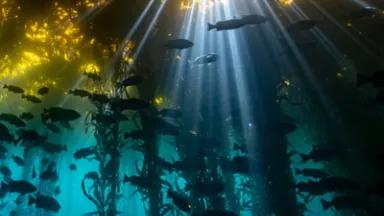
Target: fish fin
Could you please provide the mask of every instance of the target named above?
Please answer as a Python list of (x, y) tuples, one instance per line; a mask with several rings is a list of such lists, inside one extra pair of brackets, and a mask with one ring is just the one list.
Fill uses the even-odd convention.
[(208, 31), (209, 31), (215, 28), (215, 25), (214, 25), (210, 23), (208, 23)]
[(368, 82), (369, 80), (369, 78), (363, 75), (359, 74), (357, 74), (357, 87), (359, 87), (364, 84)]

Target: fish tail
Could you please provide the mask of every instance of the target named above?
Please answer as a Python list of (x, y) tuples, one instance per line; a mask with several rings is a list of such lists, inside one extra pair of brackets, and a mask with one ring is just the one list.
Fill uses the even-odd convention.
[(357, 74), (357, 87), (359, 87), (364, 84), (368, 82), (369, 80), (369, 78), (363, 75), (359, 74)]
[(208, 23), (208, 31), (209, 31), (215, 28), (215, 25), (214, 25), (210, 23)]
[(34, 197), (30, 196), (28, 202), (28, 206), (30, 206), (36, 202), (36, 199)]
[(321, 199), (321, 203), (324, 210), (325, 210), (329, 209), (332, 205), (332, 203), (323, 199)]

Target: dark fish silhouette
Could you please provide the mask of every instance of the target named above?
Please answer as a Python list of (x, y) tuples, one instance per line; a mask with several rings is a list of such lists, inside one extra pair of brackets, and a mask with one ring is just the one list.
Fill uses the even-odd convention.
[(358, 87), (364, 84), (371, 83), (373, 87), (377, 88), (380, 87), (384, 87), (384, 71), (377, 71), (370, 75), (367, 75), (357, 74), (357, 85)]
[(23, 159), (20, 157), (16, 155), (12, 155), (12, 158), (15, 163), (19, 166), (25, 166), (25, 162), (24, 159)]
[(5, 177), (10, 177), (12, 175), (12, 171), (6, 166), (2, 165), (1, 167), (0, 165), (0, 173)]
[(36, 172), (35, 167), (33, 167), (31, 176), (32, 178), (36, 178), (37, 177), (37, 173)]
[(241, 19), (232, 19), (230, 20), (222, 21), (215, 23), (217, 24), (212, 24), (208, 23), (208, 31), (213, 30), (211, 29), (216, 29), (218, 31), (225, 30), (229, 30), (236, 29), (242, 27), (246, 25)]
[(148, 102), (140, 99), (129, 98), (131, 99), (115, 99), (112, 101), (111, 102), (111, 106), (113, 110), (117, 110), (121, 111), (128, 110), (138, 110), (147, 108), (151, 105)]
[(233, 149), (234, 151), (238, 151), (242, 153), (247, 153), (248, 151), (247, 147), (246, 145), (238, 144), (234, 144)]
[(164, 45), (166, 48), (171, 49), (184, 49), (192, 47), (194, 44), (193, 42), (185, 39), (174, 39), (172, 40), (168, 40)]
[(45, 95), (49, 93), (49, 88), (47, 87), (43, 87), (39, 89), (38, 92), (39, 95)]
[(348, 18), (352, 20), (356, 20), (365, 18), (369, 18), (374, 17), (380, 14), (380, 10), (376, 8), (372, 7), (366, 7), (356, 10), (350, 12)]
[(314, 181), (310, 180), (307, 182), (300, 182), (295, 185), (295, 188), (297, 188), (299, 192), (304, 193), (302, 192), (308, 193), (312, 195), (323, 195), (326, 193), (331, 192), (333, 191), (329, 191), (327, 187), (324, 185)]
[(161, 110), (158, 113), (159, 116), (164, 117), (176, 118), (177, 119), (182, 117), (182, 113), (180, 109), (169, 109), (165, 108)]
[(95, 94), (91, 94), (88, 98), (93, 102), (102, 103), (100, 104), (105, 104), (109, 102), (110, 101), (108, 97), (106, 95), (102, 94), (98, 94), (94, 93)]
[(88, 78), (96, 82), (99, 81), (101, 81), (101, 77), (99, 75), (94, 73), (89, 73), (85, 72), (82, 74), (88, 77)]
[(27, 95), (23, 94), (22, 97), (24, 99), (30, 102), (35, 103), (40, 103), (42, 102), (41, 99), (38, 98), (38, 97), (31, 95)]
[(327, 190), (337, 192), (348, 192), (359, 191), (363, 189), (363, 187), (358, 183), (347, 178), (341, 177), (327, 177), (320, 180), (319, 183), (324, 186)]
[(22, 94), (24, 93), (24, 90), (21, 88), (17, 86), (11, 85), (4, 85), (3, 88), (8, 89), (8, 91), (15, 93)]
[(17, 140), (16, 139), (16, 144), (20, 142), (20, 141), (24, 143), (25, 142), (30, 142), (34, 143), (41, 142), (45, 141), (47, 137), (40, 135), (39, 133), (34, 130), (30, 129), (23, 129), (18, 132), (19, 134), (19, 136)]
[(371, 204), (369, 200), (365, 197), (355, 196), (335, 196), (331, 201), (327, 201), (323, 199), (321, 201), (323, 208), (326, 210), (332, 207), (333, 207), (337, 210), (348, 209), (354, 209), (352, 210), (360, 209), (367, 210), (369, 213)]
[(85, 90), (79, 89), (72, 89), (71, 91), (70, 89), (68, 93), (73, 95), (75, 96), (84, 97), (88, 97), (92, 94), (91, 93)]
[(300, 154), (301, 159), (302, 157), (303, 162), (308, 162), (306, 161), (312, 160), (315, 162), (323, 161), (327, 161), (331, 160), (335, 158), (341, 157), (344, 153), (345, 152), (335, 149), (317, 148), (315, 149), (313, 149), (308, 155), (302, 154)]
[(130, 138), (131, 139), (136, 140), (140, 139), (143, 140), (147, 137), (150, 137), (151, 135), (150, 133), (143, 130), (135, 130), (128, 133), (126, 131), (124, 134), (124, 138), (126, 139)]
[(14, 142), (14, 136), (10, 133), (8, 129), (4, 124), (0, 123), (0, 141), (9, 142), (9, 143)]
[(45, 142), (39, 146), (42, 150), (48, 153), (54, 154), (52, 153), (58, 153), (64, 151), (68, 150), (67, 149), (67, 146), (63, 145), (50, 142)]
[(54, 124), (52, 123), (49, 123), (45, 124), (46, 128), (50, 131), (54, 133), (58, 134), (62, 132), (60, 128)]
[(318, 23), (318, 22), (314, 20), (308, 19), (309, 20), (304, 20), (298, 21), (292, 24), (291, 24), (287, 27), (287, 31), (292, 32), (306, 31), (311, 29), (317, 25)]
[(4, 114), (0, 114), (0, 121), (4, 121), (17, 127), (25, 127), (26, 125), (26, 123), (20, 119), (20, 118), (13, 114), (9, 114), (3, 113)]
[(128, 183), (132, 185), (133, 186), (143, 189), (147, 189), (151, 188), (154, 183), (153, 181), (154, 180), (149, 177), (138, 176), (134, 176), (136, 175), (128, 177), (127, 175), (124, 175), (123, 181), (124, 183)]
[(73, 171), (77, 170), (77, 166), (76, 165), (72, 163), (73, 164), (70, 164), (69, 168), (72, 172)]
[(56, 181), (58, 180), (58, 176), (57, 171), (53, 168), (55, 167), (52, 166), (48, 167), (45, 171), (41, 173), (40, 178), (41, 180), (45, 180), (48, 181), (48, 180), (52, 181)]
[(19, 117), (20, 118), (27, 121), (33, 119), (34, 117), (35, 116), (31, 113), (27, 112), (24, 112), (20, 114)]
[(329, 174), (321, 170), (317, 169), (305, 168), (306, 169), (298, 170), (300, 169), (295, 169), (295, 173), (298, 175), (302, 175), (307, 177), (318, 178), (325, 178), (329, 176)]
[(1, 188), (1, 194), (7, 193), (18, 193), (22, 195), (35, 192), (37, 189), (34, 185), (27, 181), (21, 180), (13, 180), (7, 183), (3, 182), (2, 181)]
[(81, 117), (81, 115), (76, 111), (71, 109), (67, 109), (58, 107), (50, 107), (52, 108), (44, 109), (44, 110), (42, 114), (41, 113), (42, 122), (45, 123), (49, 120), (53, 122), (66, 122), (75, 120)]
[(241, 20), (243, 24), (248, 25), (255, 25), (264, 23), (268, 21), (268, 20), (265, 16), (254, 14), (252, 15), (247, 15), (242, 17)]
[(205, 196), (216, 196), (221, 194), (224, 193), (225, 188), (223, 183), (218, 181), (209, 181), (207, 182), (199, 181), (192, 184), (187, 184), (186, 189), (190, 191), (192, 191), (198, 195)]
[(237, 214), (233, 212), (228, 210), (214, 209), (210, 209), (205, 211), (201, 214), (195, 214), (192, 216), (238, 216)]
[(34, 197), (32, 195), (29, 199), (28, 204), (30, 206), (34, 204), (36, 208), (43, 209), (47, 211), (57, 212), (59, 211), (61, 207), (57, 200), (52, 197), (48, 196), (40, 195), (40, 194)]
[(93, 147), (85, 147), (87, 148), (82, 148), (78, 150), (74, 153), (74, 158), (77, 159), (85, 159), (95, 154), (96, 153), (96, 149)]
[(133, 75), (131, 76), (126, 79), (125, 79), (119, 83), (119, 86), (125, 87), (130, 86), (132, 86), (140, 84), (144, 81), (144, 77), (143, 77), (139, 75)]
[(61, 192), (60, 186), (56, 186), (54, 190), (54, 193), (56, 196), (60, 194)]
[(174, 192), (170, 190), (169, 190), (167, 194), (167, 197), (172, 199), (173, 204), (180, 210), (187, 213), (191, 212), (191, 206), (188, 199), (184, 196), (178, 193)]
[(252, 163), (251, 159), (247, 156), (235, 156), (234, 158), (228, 161), (229, 160), (224, 159), (223, 169), (230, 172), (234, 173), (245, 174), (249, 174), (251, 173), (251, 169), (250, 164)]
[(203, 55), (198, 57), (193, 60), (190, 60), (189, 63), (192, 64), (196, 65), (203, 64), (209, 64), (217, 61), (218, 59), (218, 54), (212, 53), (210, 54)]

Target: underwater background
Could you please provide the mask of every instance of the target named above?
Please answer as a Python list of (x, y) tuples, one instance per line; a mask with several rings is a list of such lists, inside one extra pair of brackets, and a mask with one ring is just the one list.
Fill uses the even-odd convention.
[(273, 216), (384, 215), (384, 128), (383, 119), (384, 91), (384, 2), (378, 0), (88, 0), (0, 0), (0, 216), (88, 215), (159, 216), (177, 215), (210, 216)]

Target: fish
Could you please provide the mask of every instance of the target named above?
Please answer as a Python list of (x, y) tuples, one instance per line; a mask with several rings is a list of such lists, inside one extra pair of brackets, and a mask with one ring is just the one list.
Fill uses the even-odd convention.
[(13, 135), (10, 133), (8, 129), (4, 124), (0, 123), (0, 141), (11, 143), (15, 140)]
[(124, 183), (128, 183), (132, 185), (133, 186), (144, 189), (148, 189), (151, 188), (154, 183), (152, 179), (150, 177), (138, 176), (135, 175), (131, 176), (124, 175), (123, 181)]
[(74, 158), (77, 159), (85, 159), (95, 154), (96, 153), (96, 149), (93, 147), (85, 147), (87, 148), (82, 148), (78, 150), (74, 153)]
[(24, 89), (21, 88), (17, 86), (11, 85), (4, 85), (3, 88), (8, 89), (8, 91), (19, 94), (23, 94), (24, 93)]
[(321, 198), (321, 203), (324, 209), (326, 210), (332, 207), (333, 207), (337, 210), (348, 209), (361, 209), (365, 210), (369, 212), (370, 210), (371, 202), (366, 197), (358, 196), (336, 196), (331, 199), (333, 200), (327, 201)]
[(34, 130), (30, 129), (25, 129), (18, 131), (19, 136), (17, 140), (15, 141), (17, 145), (20, 141), (25, 142), (29, 142), (36, 143), (45, 141), (47, 137), (45, 136), (40, 135), (39, 133)]
[(76, 165), (72, 163), (72, 164), (69, 165), (69, 169), (72, 171), (73, 171), (77, 170), (77, 166)]
[(72, 89), (70, 90), (69, 90), (68, 94), (74, 95), (75, 96), (84, 97), (88, 97), (92, 94), (91, 93), (85, 90), (79, 89)]
[(127, 139), (139, 140), (139, 139), (143, 140), (147, 137), (151, 137), (151, 136), (150, 132), (149, 132), (142, 130), (135, 130), (128, 133), (126, 131), (124, 134), (124, 138)]
[(351, 20), (357, 20), (361, 19), (374, 17), (380, 14), (380, 10), (376, 8), (372, 7), (363, 7), (363, 8), (352, 11), (348, 14), (348, 18)]
[(66, 145), (58, 144), (50, 142), (45, 142), (39, 146), (42, 150), (48, 153), (57, 153), (68, 150)]
[(6, 166), (2, 165), (1, 167), (0, 165), (0, 173), (5, 177), (11, 177), (12, 173), (12, 171)]
[(228, 210), (214, 209), (207, 209), (209, 210), (205, 210), (202, 214), (199, 215), (199, 214), (196, 215), (203, 216), (237, 216), (239, 215), (233, 212)]
[(384, 71), (377, 71), (369, 75), (367, 75), (357, 74), (357, 87), (359, 87), (365, 84), (366, 84), (370, 83), (374, 88), (384, 87)]
[(219, 56), (217, 56), (219, 55), (215, 53), (211, 53), (209, 54), (208, 54), (197, 57), (193, 60), (189, 60), (189, 63), (193, 65), (197, 65), (208, 64), (213, 63), (217, 61)]
[(42, 122), (45, 123), (49, 120), (53, 122), (66, 122), (75, 120), (81, 117), (81, 115), (76, 111), (71, 109), (67, 109), (58, 107), (50, 107), (52, 108), (44, 109), (42, 114), (41, 115)]
[(23, 159), (20, 157), (16, 155), (12, 155), (12, 158), (15, 163), (19, 166), (25, 166), (25, 162), (24, 159)]
[(241, 20), (243, 24), (248, 25), (255, 25), (264, 23), (268, 21), (268, 17), (267, 19), (266, 17), (261, 15), (254, 14), (252, 15), (247, 15), (242, 17)]
[(192, 191), (198, 195), (205, 196), (216, 196), (221, 194), (224, 193), (225, 189), (225, 187), (223, 183), (219, 181), (198, 181), (192, 184), (187, 184), (186, 187), (187, 190)]
[(58, 175), (56, 170), (52, 167), (48, 167), (45, 171), (41, 173), (40, 178), (42, 180), (44, 180), (49, 181), (47, 180), (53, 181), (57, 181), (58, 179)]
[(27, 181), (23, 180), (12, 180), (7, 183), (3, 182), (1, 184), (1, 194), (8, 193), (18, 193), (22, 195), (35, 192), (37, 189), (34, 185)]
[(189, 48), (193, 46), (194, 44), (193, 42), (185, 39), (171, 39), (173, 40), (168, 40), (164, 45), (166, 48), (171, 49), (178, 49), (180, 50)]
[(295, 173), (298, 175), (302, 175), (307, 177), (318, 178), (325, 178), (329, 176), (329, 174), (321, 170), (317, 169), (305, 168), (306, 169), (298, 170), (300, 169), (295, 169)]
[(88, 78), (96, 82), (101, 81), (102, 77), (95, 73), (90, 73), (84, 72), (83, 75), (84, 75)]
[(216, 29), (217, 31), (228, 30), (237, 29), (242, 27), (246, 25), (241, 19), (238, 19), (234, 18), (236, 19), (225, 20), (227, 21), (222, 21), (218, 22), (215, 24), (208, 23), (208, 31), (213, 30), (211, 29)]
[(38, 90), (38, 94), (40, 95), (44, 95), (48, 94), (50, 89), (47, 87), (42, 87)]
[(34, 115), (32, 113), (28, 112), (24, 112), (20, 114), (19, 117), (20, 119), (28, 121), (29, 120), (30, 120), (34, 118)]
[(60, 194), (61, 192), (60, 186), (56, 186), (54, 190), (54, 193), (56, 196)]
[(317, 21), (309, 19), (305, 19), (307, 20), (301, 20), (296, 22), (289, 25), (288, 24), (287, 31), (290, 32), (295, 32), (306, 31), (311, 29), (315, 27), (318, 23)]
[(36, 178), (37, 177), (37, 173), (36, 172), (35, 167), (33, 167), (31, 176), (32, 178)]
[(62, 132), (60, 128), (54, 124), (52, 123), (47, 123), (49, 124), (45, 124), (46, 128), (50, 131), (54, 133), (58, 134)]
[(142, 83), (144, 81), (144, 77), (143, 77), (139, 75), (132, 75), (127, 78), (120, 82), (119, 82), (118, 86), (124, 87), (137, 85)]
[(20, 119), (20, 118), (13, 114), (3, 113), (1, 114), (0, 115), (0, 121), (4, 121), (17, 127), (25, 127), (26, 125), (26, 123)]
[(182, 117), (182, 113), (180, 109), (174, 109), (165, 108), (161, 109), (158, 113), (159, 116), (163, 117), (167, 117), (174, 118), (178, 119)]
[(356, 182), (344, 177), (333, 176), (331, 177), (322, 178), (319, 182), (320, 184), (324, 186), (327, 190), (337, 192), (346, 192), (361, 191), (363, 188), (360, 184)]
[(129, 99), (116, 99), (112, 100), (110, 104), (112, 109), (115, 110), (123, 111), (126, 110), (138, 110), (147, 108), (151, 105), (148, 102), (140, 99), (131, 98)]
[(332, 160), (332, 159), (340, 157), (344, 154), (344, 152), (340, 150), (335, 149), (319, 148), (315, 148), (308, 154), (300, 154), (301, 159), (305, 162), (312, 160), (315, 162), (326, 161)]
[(295, 188), (297, 188), (299, 192), (303, 192), (308, 193), (312, 195), (323, 195), (332, 191), (330, 191), (322, 184), (316, 181), (317, 182), (310, 180), (307, 182), (300, 182), (295, 185)]
[(109, 102), (109, 98), (107, 96), (103, 94), (98, 94), (94, 93), (92, 94), (88, 97), (90, 101), (91, 100), (93, 102), (102, 103), (100, 104), (105, 104)]
[(173, 191), (169, 190), (167, 194), (167, 197), (172, 199), (173, 204), (180, 210), (187, 213), (191, 212), (191, 205), (188, 199), (184, 196), (180, 194)]
[(28, 206), (32, 206), (34, 203), (36, 208), (43, 209), (47, 211), (57, 212), (59, 211), (61, 207), (58, 201), (52, 197), (39, 194), (35, 196), (36, 197), (30, 196), (28, 203)]
[(35, 103), (42, 103), (42, 100), (37, 97), (32, 95), (28, 95), (22, 94), (22, 98), (30, 102)]

